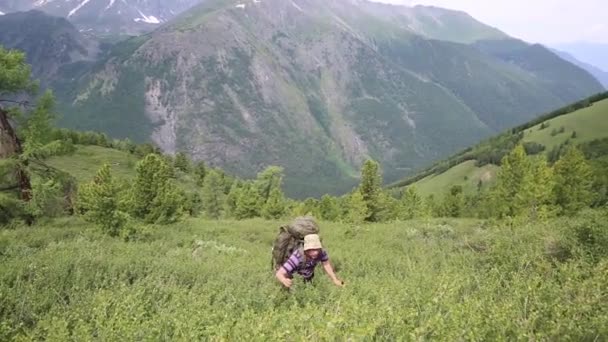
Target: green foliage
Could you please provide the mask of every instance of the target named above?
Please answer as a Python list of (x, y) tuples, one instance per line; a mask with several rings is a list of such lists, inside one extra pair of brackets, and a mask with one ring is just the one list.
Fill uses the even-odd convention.
[(285, 213), (285, 200), (284, 196), (282, 192), (279, 187), (274, 187), (271, 191), (268, 199), (262, 208), (261, 214), (263, 218), (270, 219), (277, 219), (283, 217)]
[(136, 175), (130, 194), (128, 209), (132, 216), (143, 220), (150, 223), (159, 222), (167, 223), (172, 222), (178, 219), (182, 213), (182, 209), (184, 200), (183, 195), (177, 188), (170, 179), (172, 175), (172, 169), (163, 158), (155, 154), (150, 154), (136, 164)]
[(38, 87), (37, 83), (30, 80), (31, 68), (26, 62), (25, 55), (24, 53), (16, 50), (7, 50), (0, 46), (0, 95), (23, 92), (21, 91), (34, 92)]
[(76, 206), (79, 213), (88, 221), (96, 224), (100, 226), (103, 232), (112, 236), (118, 236), (127, 223), (128, 215), (119, 209), (121, 207), (119, 194), (120, 189), (112, 177), (109, 164), (104, 164), (99, 170), (93, 180), (89, 184), (84, 184), (80, 187)]
[(399, 205), (399, 213), (398, 217), (402, 220), (409, 220), (422, 217), (424, 209), (424, 202), (422, 197), (418, 194), (415, 186), (411, 186), (406, 188), (403, 192)]
[(31, 180), (32, 190), (32, 199), (25, 204), (25, 211), (36, 218), (45, 217), (56, 217), (65, 213), (65, 202), (63, 197), (62, 184), (53, 178), (47, 179), (36, 177)]
[(192, 167), (191, 162), (187, 155), (186, 154), (182, 152), (178, 152), (175, 157), (174, 166), (177, 169), (183, 172), (188, 173), (190, 172)]
[(236, 203), (235, 216), (238, 219), (244, 219), (258, 217), (260, 216), (261, 209), (259, 205), (261, 201), (258, 189), (254, 186), (250, 184), (246, 184), (241, 191)]
[(592, 170), (581, 151), (571, 146), (554, 166), (556, 179), (555, 194), (556, 202), (561, 208), (563, 214), (571, 215), (592, 203), (593, 199), (592, 189), (593, 181), (593, 175)]
[(492, 209), (495, 214), (500, 217), (511, 216), (509, 217), (526, 216), (534, 218), (540, 218), (545, 217), (548, 213), (549, 209), (548, 205), (552, 202), (553, 177), (545, 158), (541, 156), (534, 159), (527, 156), (522, 145), (519, 145), (508, 155), (503, 159), (502, 166), (498, 174), (498, 178), (496, 187), (492, 189)]
[(451, 187), (448, 193), (444, 198), (442, 206), (443, 216), (448, 217), (461, 217), (463, 214), (465, 206), (465, 197), (461, 186), (456, 185)]
[(202, 186), (207, 172), (207, 169), (205, 165), (204, 161), (200, 161), (195, 165), (194, 169), (194, 173), (196, 177), (196, 181), (199, 186)]
[(242, 193), (242, 188), (240, 182), (236, 181), (233, 182), (224, 202), (224, 216), (228, 218), (235, 217), (238, 201)]
[[(338, 275), (347, 285), (337, 289), (318, 267), (313, 284), (306, 284), (296, 275), (292, 291), (286, 293), (268, 271), (269, 245), (282, 221), (249, 220), (245, 221), (213, 221), (190, 219), (168, 227), (149, 226), (145, 241), (128, 243), (101, 235), (90, 224), (74, 219), (62, 219), (32, 229), (25, 227), (2, 231), (0, 238), (0, 290), (2, 303), (0, 313), (0, 341), (25, 340), (169, 340), (173, 341), (258, 340), (410, 340), (475, 341), (534, 340), (603, 341), (608, 339), (608, 307), (604, 304), (608, 284), (608, 266), (605, 254), (583, 252), (590, 246), (601, 247), (597, 242), (569, 241), (574, 232), (570, 229), (588, 218), (558, 218), (545, 224), (524, 224), (512, 227), (476, 220), (448, 219), (377, 224), (359, 227), (343, 224), (325, 223), (320, 230), (332, 263), (339, 266)], [(594, 223), (598, 234), (608, 220), (598, 218)], [(556, 257), (565, 249), (570, 247), (570, 256), (565, 260)], [(304, 319), (303, 312), (314, 313), (315, 319)]]
[(596, 211), (598, 210), (586, 210), (575, 220), (571, 223), (569, 228), (572, 232), (576, 241), (580, 244), (582, 248), (581, 252), (585, 255), (590, 257), (594, 263), (602, 259), (608, 257), (608, 210)]
[(363, 199), (367, 208), (367, 214), (366, 221), (374, 222), (378, 221), (378, 215), (383, 208), (380, 205), (380, 198), (382, 182), (382, 178), (378, 163), (372, 160), (366, 160), (362, 167), (361, 174), (361, 181), (358, 192), (362, 195)]
[(363, 195), (357, 190), (350, 194), (348, 201), (348, 210), (345, 216), (346, 223), (347, 222), (355, 224), (360, 224), (364, 222), (369, 216), (369, 210), (366, 202)]
[(215, 170), (211, 170), (204, 179), (202, 193), (202, 200), (205, 214), (209, 218), (214, 219), (218, 219), (221, 215), (222, 206), (223, 200), (223, 188), (222, 179), (219, 173)]
[(319, 205), (319, 210), (320, 218), (324, 220), (331, 221), (337, 221), (341, 216), (341, 211), (337, 200), (335, 197), (326, 194), (326, 195), (322, 196)]
[(524, 193), (531, 184), (531, 166), (524, 149), (522, 145), (518, 145), (512, 152), (503, 158), (501, 168), (498, 174), (497, 184), (494, 190), (495, 196), (494, 200), (499, 216), (516, 216), (521, 215), (526, 208), (527, 204), (527, 197)]
[(263, 207), (270, 197), (271, 192), (275, 189), (280, 189), (284, 175), (284, 170), (282, 167), (274, 166), (270, 166), (258, 173), (253, 185), (254, 188), (257, 189), (260, 202), (258, 205), (261, 209)]

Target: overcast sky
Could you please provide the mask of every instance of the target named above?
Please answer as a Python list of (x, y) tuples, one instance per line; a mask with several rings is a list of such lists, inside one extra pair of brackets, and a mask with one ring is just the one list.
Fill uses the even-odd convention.
[(412, 5), (419, 4), (430, 5), (466, 11), (478, 20), (495, 27), (510, 35), (533, 43), (537, 42), (550, 45), (578, 41), (586, 41), (600, 43), (608, 43), (608, 0), (463, 0), (371, 0), (399, 4)]

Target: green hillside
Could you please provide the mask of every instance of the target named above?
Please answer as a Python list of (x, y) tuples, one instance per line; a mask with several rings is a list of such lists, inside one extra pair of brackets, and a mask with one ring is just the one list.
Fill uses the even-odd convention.
[[(477, 189), (480, 179), (485, 185), (492, 181), (498, 168), (497, 163), (505, 152), (509, 151), (518, 141), (528, 145), (540, 144), (544, 152), (548, 155), (553, 151), (566, 143), (577, 145), (608, 137), (608, 99), (600, 99), (596, 101), (584, 100), (576, 104), (562, 108), (546, 115), (544, 120), (536, 120), (528, 124), (522, 125), (481, 143), (445, 160), (440, 162), (410, 178), (389, 186), (396, 187), (414, 185), (422, 195), (444, 195), (451, 186), (461, 185), (467, 194)], [(571, 110), (579, 106), (584, 108)], [(604, 98), (604, 94), (596, 98)], [(530, 154), (537, 153), (542, 151), (536, 151)]]
[(480, 167), (475, 166), (475, 161), (467, 161), (451, 168), (442, 174), (428, 176), (413, 184), (421, 195), (426, 196), (434, 194), (435, 195), (446, 193), (451, 186), (458, 185), (462, 186), (465, 192), (470, 193), (478, 189), (480, 180), (484, 186), (492, 183), (495, 177), (498, 166), (492, 165), (487, 165)]
[[(591, 106), (567, 115), (557, 117), (543, 122), (548, 128), (540, 129), (541, 123), (527, 130), (523, 139), (524, 142), (535, 142), (544, 145), (548, 151), (570, 139), (577, 144), (590, 141), (596, 139), (603, 138), (608, 136), (608, 99), (595, 103)], [(564, 128), (564, 132), (556, 134), (562, 127)], [(576, 132), (576, 138), (572, 138), (572, 132)]]
[[(75, 152), (68, 155), (54, 156), (45, 161), (50, 165), (63, 171), (67, 172), (76, 178), (77, 182), (82, 183), (91, 181), (103, 163), (110, 163), (113, 175), (119, 178), (129, 180), (135, 178), (135, 166), (139, 159), (137, 156), (126, 152), (111, 148), (96, 146), (86, 146), (78, 145)], [(177, 184), (187, 191), (198, 188), (192, 174), (176, 172), (176, 176)]]
[(113, 173), (118, 177), (129, 179), (135, 177), (135, 164), (138, 160), (136, 156), (125, 152), (114, 149), (97, 146), (78, 146), (74, 154), (50, 157), (47, 161), (48, 164), (63, 171), (67, 172), (74, 176), (78, 182), (87, 182), (91, 180), (100, 167), (105, 163), (110, 163)]

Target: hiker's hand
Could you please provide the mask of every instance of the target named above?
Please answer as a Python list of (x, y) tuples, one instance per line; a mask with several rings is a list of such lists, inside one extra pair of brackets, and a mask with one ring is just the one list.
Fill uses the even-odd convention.
[(290, 288), (292, 285), (293, 284), (293, 280), (288, 278), (285, 278), (282, 282), (284, 286), (287, 286), (285, 287)]
[(336, 279), (335, 278), (334, 283), (335, 285), (339, 287), (343, 287), (344, 286), (344, 282), (340, 280)]

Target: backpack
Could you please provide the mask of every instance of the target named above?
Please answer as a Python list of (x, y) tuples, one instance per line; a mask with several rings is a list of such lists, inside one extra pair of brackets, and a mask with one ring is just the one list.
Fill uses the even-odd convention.
[(279, 227), (279, 233), (275, 239), (272, 250), (271, 270), (275, 271), (279, 269), (287, 260), (296, 249), (303, 249), (303, 244), (304, 236), (311, 234), (318, 234), (319, 230), (318, 226), (313, 218), (309, 217), (298, 217), (291, 224)]

